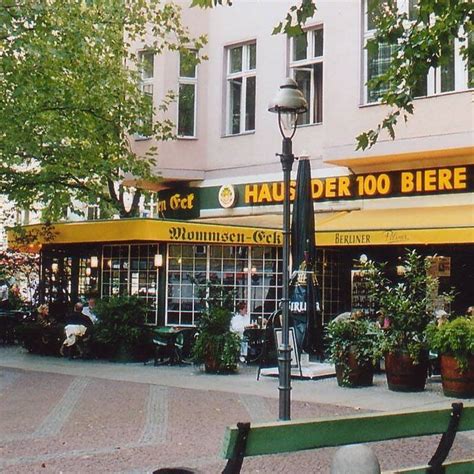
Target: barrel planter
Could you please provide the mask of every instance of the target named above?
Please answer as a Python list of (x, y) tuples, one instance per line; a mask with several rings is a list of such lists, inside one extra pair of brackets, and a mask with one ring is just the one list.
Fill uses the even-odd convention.
[(444, 396), (459, 398), (474, 398), (474, 355), (470, 355), (468, 358), (468, 365), (466, 371), (461, 371), (457, 361), (453, 356), (446, 354), (442, 354), (440, 358), (441, 360), (441, 373), (443, 390)]
[(344, 364), (335, 364), (337, 382), (339, 386), (344, 387), (352, 387), (350, 388), (373, 386), (374, 367), (370, 362), (360, 364), (353, 352), (349, 352)]
[(428, 354), (424, 352), (419, 359), (419, 363), (415, 364), (407, 351), (395, 351), (385, 354), (385, 367), (388, 386), (389, 390), (400, 392), (416, 392), (424, 390), (427, 376), (428, 366)]

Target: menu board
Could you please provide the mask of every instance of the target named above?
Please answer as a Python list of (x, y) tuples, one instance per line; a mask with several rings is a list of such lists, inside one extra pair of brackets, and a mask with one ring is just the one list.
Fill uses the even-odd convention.
[(364, 314), (369, 315), (373, 314), (375, 311), (374, 304), (371, 300), (369, 296), (369, 284), (362, 270), (351, 270), (351, 306), (352, 312), (356, 311), (360, 311)]

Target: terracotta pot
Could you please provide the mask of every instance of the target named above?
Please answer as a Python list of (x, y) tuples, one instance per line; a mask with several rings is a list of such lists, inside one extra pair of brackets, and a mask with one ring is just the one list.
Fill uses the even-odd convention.
[(414, 364), (412, 359), (407, 351), (397, 351), (385, 354), (385, 367), (388, 386), (389, 390), (403, 392), (415, 392), (424, 390), (427, 376), (428, 364), (428, 355), (426, 351), (422, 353), (418, 364)]
[(463, 372), (460, 371), (458, 364), (455, 358), (450, 355), (442, 354), (440, 358), (441, 360), (441, 375), (444, 395), (449, 397), (462, 398), (474, 398), (474, 355), (471, 355), (468, 359), (468, 368)]
[(346, 374), (344, 374), (344, 366), (336, 363), (336, 376), (338, 385), (342, 387), (361, 387), (372, 386), (373, 384), (374, 367), (370, 362), (365, 364), (359, 364), (354, 353), (350, 352), (349, 353), (346, 363), (348, 367), (346, 370)]

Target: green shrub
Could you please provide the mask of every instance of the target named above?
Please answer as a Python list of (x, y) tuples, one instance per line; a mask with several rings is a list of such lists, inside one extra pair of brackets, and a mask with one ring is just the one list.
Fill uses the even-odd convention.
[(144, 325), (147, 312), (147, 306), (143, 301), (137, 297), (130, 297), (120, 296), (98, 301), (95, 310), (99, 322), (94, 326), (94, 338), (99, 346), (98, 350), (99, 354), (108, 357), (120, 357), (126, 355), (134, 359), (143, 359), (151, 344), (151, 340), (150, 331)]
[(336, 364), (342, 366), (343, 370), (343, 385), (348, 383), (349, 367), (347, 361), (348, 361), (349, 353), (353, 353), (359, 365), (375, 364), (381, 356), (381, 340), (382, 334), (376, 323), (365, 319), (351, 319), (353, 318), (339, 321), (332, 321), (327, 325), (326, 332), (326, 340), (328, 344), (327, 353), (329, 359)]
[(193, 360), (198, 363), (205, 363), (208, 367), (211, 362), (215, 370), (219, 372), (232, 372), (236, 370), (240, 348), (241, 339), (239, 335), (230, 331), (230, 323), (233, 316), (232, 308), (233, 292), (229, 291), (218, 285), (208, 282), (205, 287), (198, 289), (204, 309), (197, 324), (197, 336), (193, 347), (192, 354)]
[(462, 371), (467, 369), (468, 361), (468, 357), (474, 355), (474, 318), (461, 316), (439, 325), (433, 323), (428, 326), (426, 331), (427, 339), (431, 349), (439, 353), (454, 356)]
[[(379, 264), (369, 260), (362, 268), (369, 285), (369, 295), (371, 299), (389, 320), (389, 326), (384, 332), (384, 350), (390, 352), (401, 350), (406, 350), (414, 361), (418, 362), (421, 354), (427, 347), (425, 331), (428, 324), (435, 319), (432, 304), (432, 296), (435, 292), (438, 280), (427, 273), (431, 262), (427, 259), (413, 250), (407, 252), (403, 260), (404, 274), (400, 276), (394, 281), (387, 277), (386, 264)], [(444, 293), (440, 295), (445, 301), (449, 301), (453, 298), (451, 293)]]

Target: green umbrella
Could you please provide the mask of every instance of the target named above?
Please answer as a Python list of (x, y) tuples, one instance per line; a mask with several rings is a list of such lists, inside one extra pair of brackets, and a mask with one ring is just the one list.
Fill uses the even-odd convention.
[(296, 192), (293, 207), (291, 234), (292, 276), (290, 286), (290, 306), (291, 316), (299, 348), (316, 353), (322, 353), (321, 340), (321, 320), (319, 290), (313, 271), (316, 260), (315, 233), (315, 225), (312, 192), (311, 187), (311, 167), (308, 159), (299, 159), (296, 184)]

